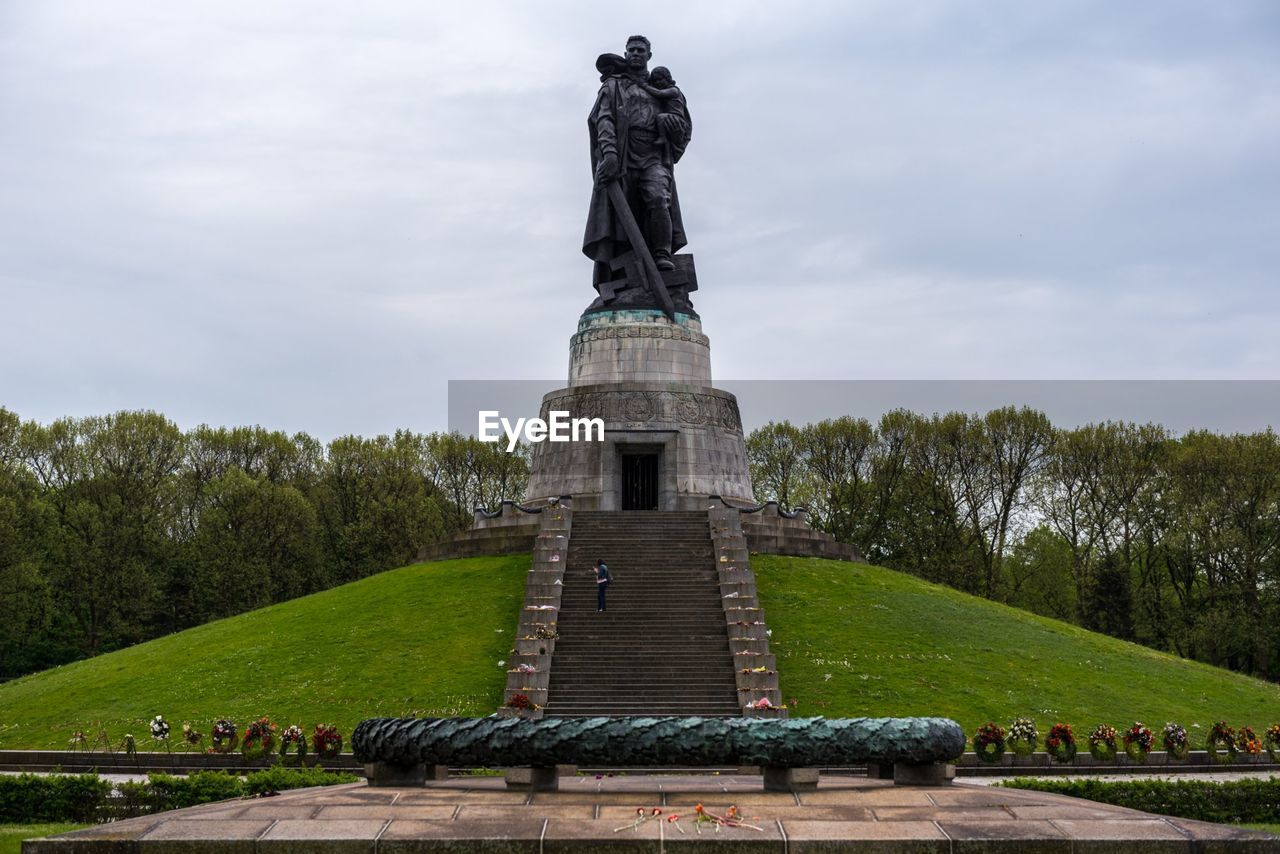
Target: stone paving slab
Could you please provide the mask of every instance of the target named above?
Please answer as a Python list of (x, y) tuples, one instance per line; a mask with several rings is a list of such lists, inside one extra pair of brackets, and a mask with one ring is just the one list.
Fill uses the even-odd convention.
[(393, 821), (378, 840), (378, 854), (409, 852), (471, 851), (490, 852), (497, 854), (522, 854), (537, 850), (545, 828), (546, 821), (529, 818), (500, 821), (455, 822), (433, 821)]
[(948, 854), (951, 843), (935, 823), (927, 821), (877, 822), (837, 822), (802, 820), (794, 820), (783, 823), (787, 833), (788, 852), (827, 852), (850, 851), (889, 852), (896, 854)]
[[(1070, 852), (1074, 854), (1108, 854), (1112, 852), (1280, 852), (1280, 836), (1219, 825), (1168, 818), (1047, 793), (992, 788), (961, 783), (941, 788), (896, 787), (887, 781), (848, 777), (822, 778), (817, 791), (793, 794), (763, 793), (759, 776), (650, 776), (564, 778), (562, 792), (523, 793), (507, 790), (499, 778), (461, 778), (429, 782), (424, 788), (369, 788), (363, 783), (288, 792), (275, 797), (207, 805), (108, 824), (24, 844), (24, 854), (223, 854), (245, 852), (365, 854), (481, 851), (496, 854), (548, 854), (552, 852), (676, 852), (698, 848), (727, 852), (874, 852), (882, 854), (909, 852)], [(692, 821), (695, 804), (719, 814), (735, 803), (745, 820), (761, 829), (697, 827)], [(638, 810), (658, 807), (663, 814), (632, 828)], [(674, 813), (682, 818), (676, 823), (665, 820)]]

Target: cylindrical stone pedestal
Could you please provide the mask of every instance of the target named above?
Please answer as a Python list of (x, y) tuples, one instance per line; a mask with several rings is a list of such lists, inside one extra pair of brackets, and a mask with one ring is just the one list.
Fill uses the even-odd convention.
[(656, 479), (653, 506), (637, 509), (705, 509), (708, 495), (719, 495), (730, 503), (754, 503), (740, 414), (734, 395), (712, 388), (709, 343), (697, 319), (678, 313), (674, 323), (657, 310), (628, 310), (584, 314), (572, 339), (568, 387), (545, 395), (540, 416), (546, 420), (552, 410), (568, 412), (570, 418), (600, 418), (604, 423), (604, 441), (544, 442), (533, 445), (531, 475), (525, 499), (531, 501), (572, 494), (577, 509), (622, 510), (629, 509), (623, 495), (627, 458), (652, 457), (648, 476)]
[(635, 309), (585, 314), (580, 319), (577, 332), (570, 341), (569, 387), (610, 383), (677, 383), (702, 387), (711, 387), (709, 339), (702, 333), (700, 321), (679, 313), (674, 324), (660, 311)]

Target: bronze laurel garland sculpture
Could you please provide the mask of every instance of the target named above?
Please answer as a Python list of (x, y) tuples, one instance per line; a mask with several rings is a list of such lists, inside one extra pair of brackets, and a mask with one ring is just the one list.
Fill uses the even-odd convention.
[(966, 737), (957, 723), (945, 718), (760, 719), (689, 717), (615, 717), (522, 719), (490, 717), (486, 718), (381, 718), (362, 721), (351, 738), (355, 756), (360, 763), (386, 763), (399, 766), (438, 765), (473, 767), (550, 767), (559, 764), (631, 767), (745, 765), (791, 768), (850, 765), (874, 762), (922, 764), (955, 760), (963, 751)]

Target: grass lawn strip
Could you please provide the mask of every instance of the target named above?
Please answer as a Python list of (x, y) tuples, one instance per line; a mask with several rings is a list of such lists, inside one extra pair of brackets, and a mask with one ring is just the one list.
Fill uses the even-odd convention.
[(1280, 823), (1245, 823), (1238, 826), (1249, 829), (1258, 830), (1278, 835), (1280, 835)]
[(0, 854), (20, 854), (22, 840), (41, 838), (84, 828), (90, 825), (48, 823), (50, 824), (0, 824)]

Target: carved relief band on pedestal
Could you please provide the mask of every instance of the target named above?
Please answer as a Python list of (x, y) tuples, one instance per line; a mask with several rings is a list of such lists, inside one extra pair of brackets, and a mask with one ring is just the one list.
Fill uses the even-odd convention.
[(701, 391), (684, 391), (643, 389), (587, 390), (587, 387), (546, 395), (539, 415), (546, 420), (552, 410), (569, 412), (573, 418), (602, 418), (607, 425), (627, 424), (638, 425), (675, 424), (694, 427), (715, 427), (742, 435), (741, 415), (733, 395), (713, 390)]
[(684, 341), (690, 342), (709, 348), (709, 338), (704, 334), (673, 325), (659, 326), (652, 324), (590, 328), (576, 333), (571, 340), (571, 346), (592, 341), (623, 338), (649, 338)]

